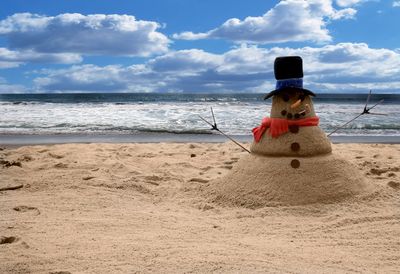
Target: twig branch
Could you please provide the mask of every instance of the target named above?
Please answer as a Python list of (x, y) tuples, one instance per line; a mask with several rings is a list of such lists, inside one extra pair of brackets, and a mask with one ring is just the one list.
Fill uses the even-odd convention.
[(19, 185), (12, 186), (0, 187), (0, 191), (15, 190), (23, 187), (23, 184), (17, 184)]
[(202, 116), (198, 115), (201, 119), (212, 127), (211, 130), (216, 130), (221, 134), (233, 142), (237, 145), (241, 147), (242, 149), (251, 154), (251, 152), (242, 145), (235, 140), (231, 137), (220, 130), (217, 126), (213, 110), (212, 111), (212, 107), (211, 110), (213, 118), (214, 124), (212, 124), (204, 118)]
[(374, 108), (378, 105), (382, 103), (385, 100), (383, 99), (381, 100), (375, 104), (371, 107), (368, 108), (367, 106), (369, 102), (371, 95), (372, 91), (371, 89), (368, 95), (366, 103), (362, 112), (354, 118), (342, 125), (334, 129), (334, 131), (333, 131), (327, 135), (328, 137), (340, 129), (344, 127), (361, 116), (365, 114), (378, 115), (388, 115), (386, 114), (374, 113), (370, 113), (369, 111)]

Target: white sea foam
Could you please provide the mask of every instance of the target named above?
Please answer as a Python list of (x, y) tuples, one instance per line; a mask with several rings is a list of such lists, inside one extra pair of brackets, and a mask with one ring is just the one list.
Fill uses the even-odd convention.
[[(219, 128), (228, 134), (239, 135), (250, 135), (253, 127), (258, 126), (263, 116), (268, 116), (271, 108), (270, 102), (254, 101), (240, 102), (242, 101), (228, 100), (230, 101), (162, 102), (135, 102), (117, 103), (113, 102), (93, 103), (68, 103), (24, 102), (20, 103), (0, 102), (0, 134), (48, 134), (71, 133), (110, 133), (133, 134), (139, 132), (209, 133), (209, 126), (198, 117), (198, 114), (211, 121), (210, 107), (213, 107)], [(400, 136), (400, 110), (398, 104), (383, 104), (376, 108), (376, 112), (382, 112), (388, 116), (363, 115), (344, 129), (338, 131), (336, 135), (383, 135)], [(333, 103), (316, 102), (315, 109), (320, 118), (320, 125), (326, 132), (330, 132), (337, 126), (345, 123), (362, 111), (363, 105), (358, 103)]]

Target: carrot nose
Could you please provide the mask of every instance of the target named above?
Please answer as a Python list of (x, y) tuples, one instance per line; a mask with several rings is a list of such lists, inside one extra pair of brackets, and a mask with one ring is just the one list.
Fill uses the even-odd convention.
[(294, 103), (291, 105), (292, 110), (293, 109), (296, 108), (300, 105), (302, 101), (300, 99), (298, 100)]

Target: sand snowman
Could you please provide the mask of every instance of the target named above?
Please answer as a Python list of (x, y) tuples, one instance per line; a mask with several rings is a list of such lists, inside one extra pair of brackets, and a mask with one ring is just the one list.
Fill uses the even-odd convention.
[(313, 203), (328, 203), (338, 201), (367, 191), (370, 187), (358, 170), (347, 161), (332, 152), (331, 143), (323, 131), (318, 125), (319, 119), (314, 110), (312, 99), (315, 94), (309, 90), (303, 88), (303, 76), (302, 59), (296, 55), (286, 57), (278, 57), (275, 61), (274, 67), (275, 77), (277, 81), (275, 90), (266, 95), (265, 99), (272, 98), (272, 106), (270, 116), (263, 119), (261, 125), (253, 129), (254, 140), (251, 146), (251, 154), (244, 157), (236, 164), (231, 173), (216, 182), (212, 185), (212, 196), (214, 201), (226, 204), (239, 205), (249, 207), (256, 207), (278, 205), (297, 205)]

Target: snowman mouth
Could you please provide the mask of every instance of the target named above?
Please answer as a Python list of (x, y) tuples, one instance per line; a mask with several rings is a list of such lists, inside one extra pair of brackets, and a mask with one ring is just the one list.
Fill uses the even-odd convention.
[(303, 116), (306, 114), (306, 110), (305, 109), (297, 113), (300, 115), (304, 115)]
[(308, 104), (305, 104), (304, 109), (299, 112), (298, 113), (298, 114), (303, 116), (309, 113), (310, 112), (310, 108)]

